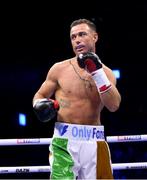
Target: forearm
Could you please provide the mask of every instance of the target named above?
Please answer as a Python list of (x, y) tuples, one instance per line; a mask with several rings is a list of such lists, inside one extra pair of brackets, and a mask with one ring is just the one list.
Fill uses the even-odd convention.
[(50, 80), (51, 81), (47, 80), (49, 81), (46, 80), (41, 86), (34, 96), (33, 98), (33, 102), (38, 99), (42, 99), (46, 98), (49, 99), (54, 93), (57, 86), (56, 84), (58, 84), (54, 82)]
[(78, 61), (79, 66), (82, 68), (84, 68), (89, 71), (96, 85), (98, 92), (100, 95), (101, 100), (103, 104), (103, 106), (107, 107), (108, 110), (112, 112), (116, 111), (119, 107), (121, 99), (121, 97), (115, 85), (116, 85), (116, 79), (111, 69), (110, 69), (103, 64), (102, 64), (100, 59), (99, 58), (96, 54), (92, 52), (87, 52), (89, 53), (80, 54), (77, 59)]
[(37, 100), (38, 99), (46, 99), (44, 98), (48, 99), (53, 95), (53, 91), (50, 91), (51, 87), (49, 90), (47, 87), (47, 90), (45, 90), (41, 87), (36, 93), (33, 98), (33, 102)]
[(43, 96), (44, 95), (38, 92), (34, 95), (33, 99), (33, 103), (38, 99), (43, 99), (47, 97)]
[(33, 100), (34, 99), (45, 98), (47, 97), (38, 91), (34, 96)]
[(100, 93), (100, 97), (103, 104), (109, 111), (114, 112), (119, 108), (121, 100), (121, 97), (117, 89), (113, 84), (110, 89), (107, 91), (103, 93)]

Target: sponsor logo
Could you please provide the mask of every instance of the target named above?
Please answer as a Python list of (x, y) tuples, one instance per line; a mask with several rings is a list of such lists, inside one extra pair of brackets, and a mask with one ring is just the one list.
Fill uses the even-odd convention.
[(104, 139), (104, 131), (97, 130), (96, 128), (88, 128), (85, 126), (80, 128), (76, 126), (75, 125), (72, 129), (72, 136), (76, 138), (82, 138), (87, 140), (92, 139)]
[(29, 173), (30, 171), (30, 169), (28, 168), (17, 168), (16, 171), (16, 173)]
[(121, 141), (125, 141), (123, 140), (127, 141), (125, 140), (129, 141), (134, 140), (138, 141), (136, 140), (141, 140), (141, 135), (138, 135), (134, 136), (118, 136), (118, 140)]
[(134, 166), (126, 166), (126, 169), (146, 169), (147, 167), (146, 165), (138, 166), (140, 165), (136, 166), (138, 165)]
[(100, 128), (95, 127), (91, 127), (84, 125), (86, 126), (80, 125), (82, 126), (78, 125), (62, 125), (60, 124), (57, 128), (60, 136), (76, 139), (84, 140), (88, 140), (93, 139), (93, 140), (104, 139), (104, 131), (99, 129)]
[(59, 132), (62, 137), (67, 131), (68, 127), (68, 125), (63, 125), (62, 127), (62, 124), (59, 128)]
[(35, 143), (33, 144), (40, 143), (40, 139), (17, 139), (17, 144), (30, 144)]

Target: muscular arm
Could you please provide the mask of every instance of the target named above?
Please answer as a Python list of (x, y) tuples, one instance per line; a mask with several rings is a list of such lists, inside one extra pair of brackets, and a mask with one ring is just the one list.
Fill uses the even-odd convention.
[(102, 107), (105, 106), (106, 108), (112, 112), (117, 110), (120, 104), (121, 98), (119, 93), (116, 87), (116, 79), (111, 69), (104, 65), (96, 54), (92, 52), (86, 52), (88, 53), (79, 54), (79, 56), (77, 58), (78, 63), (81, 68), (84, 68), (89, 71), (92, 76), (92, 77), (96, 84), (101, 100), (102, 104), (101, 102)]
[(54, 93), (58, 86), (58, 83), (57, 78), (59, 70), (57, 73), (57, 64), (55, 64), (49, 71), (47, 75), (46, 79), (41, 86), (34, 96), (33, 100), (33, 104), (35, 100), (45, 98), (50, 98)]
[(100, 97), (103, 105), (104, 106), (110, 111), (112, 112), (116, 111), (119, 107), (121, 101), (121, 97), (116, 87), (116, 79), (112, 71), (112, 69), (111, 71), (108, 67), (104, 66), (104, 70), (107, 75), (108, 78), (112, 86), (109, 90), (103, 93), (100, 93)]

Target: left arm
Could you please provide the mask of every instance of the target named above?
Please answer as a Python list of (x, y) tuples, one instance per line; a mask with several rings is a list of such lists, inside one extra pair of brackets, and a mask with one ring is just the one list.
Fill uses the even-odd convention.
[(106, 91), (102, 93), (100, 93), (100, 96), (102, 103), (109, 111), (113, 112), (117, 110), (119, 108), (121, 100), (121, 96), (116, 87), (116, 79), (111, 69), (110, 69), (104, 65), (103, 66), (104, 71), (106, 74), (108, 79), (109, 79), (111, 86), (111, 88), (110, 88)]
[(102, 103), (102, 105), (106, 107), (109, 111), (113, 112), (117, 110), (119, 107), (121, 101), (121, 97), (116, 87), (116, 79), (111, 69), (106, 66), (103, 64), (101, 62), (99, 58), (96, 54), (92, 52), (87, 52), (89, 53), (80, 54), (77, 59), (78, 63), (81, 68), (85, 68), (92, 76), (92, 77), (96, 84)]

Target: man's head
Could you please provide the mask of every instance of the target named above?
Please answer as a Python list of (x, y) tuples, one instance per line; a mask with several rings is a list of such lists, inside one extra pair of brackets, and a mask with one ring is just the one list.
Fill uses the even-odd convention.
[(96, 43), (98, 39), (98, 35), (96, 31), (96, 26), (92, 21), (85, 19), (79, 19), (74, 21), (73, 21), (70, 26), (70, 37), (74, 53), (77, 55), (81, 53), (88, 52), (95, 52), (95, 43)]

